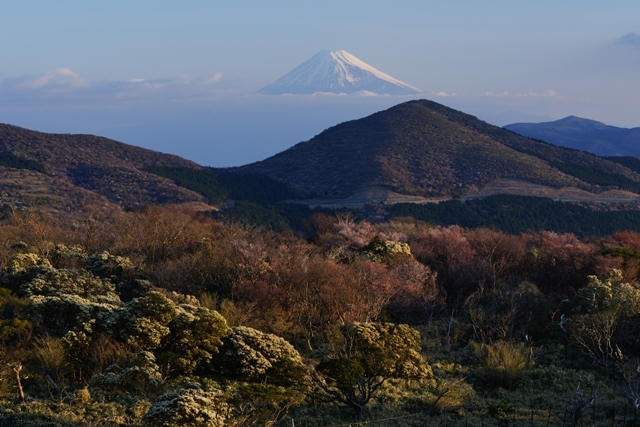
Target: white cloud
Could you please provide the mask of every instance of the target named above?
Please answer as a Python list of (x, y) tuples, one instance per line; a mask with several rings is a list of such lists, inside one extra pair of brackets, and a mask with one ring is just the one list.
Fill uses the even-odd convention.
[(192, 83), (193, 79), (193, 78), (187, 75), (183, 74), (181, 75), (175, 79), (175, 83), (185, 85)]
[(435, 92), (431, 92), (430, 94), (431, 96), (444, 97), (453, 97), (458, 96), (457, 93), (451, 93), (443, 91), (439, 91)]
[(18, 83), (17, 87), (21, 89), (37, 89), (54, 86), (61, 87), (69, 87), (76, 88), (88, 86), (88, 82), (78, 74), (67, 68), (59, 68), (54, 71), (38, 76), (26, 79), (19, 83)]
[(84, 104), (95, 104), (125, 101), (129, 104), (136, 102), (142, 103), (149, 102), (156, 103), (183, 100), (206, 99), (220, 95), (222, 88), (216, 91), (212, 91), (209, 85), (222, 80), (222, 73), (215, 73), (205, 78), (193, 78), (186, 75), (165, 79), (149, 79), (137, 76), (127, 80), (117, 81), (92, 81), (67, 68), (59, 68), (54, 71), (37, 75), (10, 77), (0, 80), (0, 99), (6, 102), (80, 102)]
[(310, 97), (308, 96), (315, 97), (345, 97), (350, 96), (346, 93), (342, 92), (338, 93), (330, 92), (316, 92), (312, 94), (285, 94), (285, 96), (302, 97)]
[(557, 97), (558, 95), (556, 91), (551, 89), (547, 89), (540, 93), (534, 92), (533, 91), (527, 92), (520, 92), (512, 93), (507, 91), (495, 93), (488, 91), (480, 94), (481, 97), (509, 98), (532, 98), (545, 97), (543, 98)]
[(370, 97), (381, 96), (376, 93), (369, 91), (364, 90), (362, 91), (358, 91), (353, 93), (352, 95), (355, 96), (366, 97)]
[(222, 73), (218, 72), (207, 78), (203, 80), (202, 79), (202, 84), (205, 85), (210, 85), (219, 82), (223, 77)]

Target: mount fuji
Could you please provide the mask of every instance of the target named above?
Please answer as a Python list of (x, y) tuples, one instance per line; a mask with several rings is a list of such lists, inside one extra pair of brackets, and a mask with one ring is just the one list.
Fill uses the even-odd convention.
[(422, 93), (420, 89), (398, 80), (362, 61), (344, 50), (333, 51), (323, 50), (281, 78), (257, 91), (257, 93), (274, 95), (287, 94), (311, 94), (319, 92), (352, 94), (358, 92), (382, 95), (408, 95)]

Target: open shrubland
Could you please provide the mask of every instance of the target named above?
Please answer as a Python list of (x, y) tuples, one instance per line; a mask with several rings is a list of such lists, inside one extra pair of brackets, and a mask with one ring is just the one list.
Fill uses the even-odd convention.
[(509, 234), (485, 228), (467, 229), (456, 226), (433, 226), (408, 218), (374, 225), (345, 214), (316, 214), (304, 222), (305, 233), (277, 232), (226, 222), (168, 206), (132, 212), (94, 210), (87, 214), (52, 217), (33, 209), (11, 212), (0, 225), (0, 426), (91, 426), (95, 425), (222, 426), (276, 425), (335, 426), (361, 421), (367, 425), (546, 425), (633, 422), (640, 404), (638, 361), (640, 354), (640, 234), (629, 232), (580, 239), (574, 235), (543, 231)]

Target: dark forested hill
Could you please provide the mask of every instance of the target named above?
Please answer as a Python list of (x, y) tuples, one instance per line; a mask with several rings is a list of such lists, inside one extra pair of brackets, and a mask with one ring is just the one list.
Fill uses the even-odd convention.
[(630, 129), (611, 126), (592, 120), (585, 119), (574, 116), (570, 116), (560, 120), (540, 123), (516, 123), (505, 126), (505, 128), (526, 136), (543, 140), (559, 146), (567, 147), (590, 152), (602, 156), (631, 156), (640, 157), (640, 127)]
[(241, 167), (238, 171), (262, 174), (288, 184), (305, 197), (326, 198), (344, 198), (374, 186), (383, 187), (400, 194), (428, 197), (455, 197), (476, 193), (484, 186), (492, 182), (506, 179), (527, 182), (553, 188), (574, 187), (595, 192), (614, 187), (635, 191), (640, 175), (624, 166), (598, 157), (591, 154), (559, 147), (525, 137), (481, 121), (474, 117), (427, 100), (404, 103), (362, 119), (346, 122), (330, 128), (313, 138), (265, 160)]

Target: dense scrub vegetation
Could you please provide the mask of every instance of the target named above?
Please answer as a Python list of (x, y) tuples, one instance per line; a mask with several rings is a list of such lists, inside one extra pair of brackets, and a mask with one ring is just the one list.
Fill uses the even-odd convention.
[[(601, 236), (611, 234), (618, 230), (640, 231), (640, 211), (623, 209), (610, 211), (593, 210), (579, 205), (554, 201), (550, 198), (501, 194), (479, 199), (472, 199), (465, 202), (454, 200), (430, 204), (401, 203), (385, 207), (387, 217), (411, 217), (436, 225), (459, 225), (470, 228), (481, 227), (490, 227), (509, 233), (520, 233), (532, 230), (544, 230), (565, 233), (569, 232), (581, 237), (593, 235)], [(230, 199), (236, 202), (226, 206), (221, 211), (209, 213), (213, 218), (259, 226), (276, 231), (288, 229), (304, 231), (310, 217), (318, 213), (331, 214), (334, 210), (319, 208), (312, 209), (302, 204), (276, 203), (296, 195), (288, 186), (265, 177), (213, 169), (198, 170), (186, 168), (149, 168), (150, 171), (175, 180), (177, 184), (199, 192), (209, 199), (221, 203)], [(558, 168), (594, 185), (611, 186), (632, 191), (640, 191), (640, 184), (623, 176), (590, 169), (584, 166), (556, 163)], [(262, 181), (260, 185), (255, 185), (257, 181)]]
[(3, 166), (18, 169), (24, 169), (33, 170), (42, 173), (46, 173), (45, 167), (42, 163), (32, 160), (21, 157), (14, 154), (10, 152), (0, 152), (0, 166)]
[(265, 229), (277, 231), (295, 230), (299, 232), (305, 232), (309, 227), (309, 222), (312, 216), (316, 214), (320, 214), (333, 215), (337, 212), (345, 214), (351, 211), (344, 209), (338, 210), (318, 207), (312, 208), (306, 205), (293, 203), (261, 204), (248, 201), (238, 201), (220, 211), (212, 211), (205, 213), (217, 220), (234, 222), (261, 227)]
[(185, 167), (148, 167), (147, 171), (173, 180), (178, 185), (203, 194), (212, 203), (218, 204), (229, 200), (247, 200), (261, 204), (276, 202), (297, 197), (295, 191), (288, 186), (269, 177), (252, 174), (244, 174), (217, 168), (211, 168), (197, 169)]
[(0, 426), (56, 425), (63, 426), (115, 425), (206, 426), (292, 425), (321, 427), (363, 421), (378, 425), (504, 425), (583, 424), (592, 418), (602, 425), (633, 417), (638, 399), (640, 340), (640, 234), (631, 231), (580, 239), (573, 234), (538, 231), (508, 234), (486, 228), (430, 225), (410, 218), (374, 225), (343, 213), (332, 215), (317, 213), (306, 222), (306, 234), (258, 229), (171, 208), (154, 207), (135, 212), (107, 212), (96, 208), (90, 215), (53, 218), (37, 210), (12, 211), (0, 226)]
[(301, 204), (277, 203), (285, 200), (297, 198), (297, 193), (287, 185), (266, 176), (235, 172), (218, 168), (207, 168), (201, 169), (170, 167), (149, 167), (147, 171), (173, 180), (178, 185), (200, 193), (207, 198), (209, 202), (222, 205), (222, 209), (218, 211), (211, 211), (206, 213), (215, 219), (241, 223), (252, 225), (257, 225), (270, 230), (281, 231), (290, 229), (300, 231), (304, 229), (306, 221), (315, 213), (332, 214), (336, 210), (317, 208), (313, 209)]
[[(466, 228), (487, 227), (508, 233), (515, 234), (531, 231), (552, 231), (562, 233), (572, 233), (580, 237), (610, 235), (619, 230), (640, 231), (640, 211), (629, 206), (621, 206), (615, 209), (615, 205), (606, 206), (609, 210), (599, 210), (577, 204), (555, 201), (546, 197), (507, 195), (495, 195), (489, 197), (469, 200), (465, 202), (454, 200), (430, 204), (401, 203), (382, 207), (377, 207), (377, 211), (355, 211), (355, 217), (365, 217), (382, 213), (388, 219), (408, 217), (435, 225), (459, 225)], [(267, 203), (261, 204), (249, 201), (239, 201), (226, 206), (221, 211), (211, 211), (206, 214), (217, 220), (236, 222), (281, 232), (289, 229), (304, 233), (308, 231), (309, 220), (316, 214), (332, 215), (336, 212), (347, 214), (348, 209), (311, 208), (301, 204), (277, 203)]]
[(518, 234), (532, 230), (537, 231), (547, 230), (562, 233), (572, 233), (581, 237), (597, 235), (602, 236), (612, 234), (619, 230), (627, 230), (640, 231), (640, 211), (634, 210), (606, 211), (598, 211), (570, 203), (554, 201), (549, 198), (508, 195), (496, 195), (490, 197), (463, 202), (456, 200), (447, 201), (435, 204), (398, 204), (388, 207), (389, 217), (412, 217), (436, 225), (458, 225), (469, 228), (488, 227), (514, 234)]
[(606, 159), (620, 164), (637, 173), (640, 173), (640, 159), (636, 157), (628, 156), (611, 156), (609, 157), (603, 157)]
[(587, 165), (582, 165), (568, 164), (557, 162), (552, 162), (551, 165), (565, 173), (576, 177), (585, 182), (601, 186), (609, 187), (614, 186), (620, 189), (636, 193), (640, 192), (640, 182), (635, 181), (625, 176), (619, 174), (607, 172), (591, 168)]

